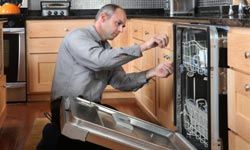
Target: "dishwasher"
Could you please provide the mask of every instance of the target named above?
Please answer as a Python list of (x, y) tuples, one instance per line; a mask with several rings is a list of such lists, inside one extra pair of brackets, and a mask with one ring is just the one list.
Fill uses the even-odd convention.
[(120, 112), (78, 97), (64, 97), (61, 104), (61, 130), (62, 134), (70, 138), (95, 143), (113, 149), (121, 149), (166, 150), (193, 150), (197, 149), (208, 150), (214, 150), (227, 149), (227, 95), (226, 79), (227, 57), (227, 27), (193, 24), (173, 24), (174, 34), (174, 96), (175, 106), (174, 113), (176, 132), (163, 127)]

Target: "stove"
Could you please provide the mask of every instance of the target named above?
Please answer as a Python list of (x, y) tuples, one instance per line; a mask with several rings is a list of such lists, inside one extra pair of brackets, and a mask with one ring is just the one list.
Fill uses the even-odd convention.
[(42, 16), (68, 16), (69, 14), (70, 7), (71, 5), (70, 1), (41, 1), (41, 10)]

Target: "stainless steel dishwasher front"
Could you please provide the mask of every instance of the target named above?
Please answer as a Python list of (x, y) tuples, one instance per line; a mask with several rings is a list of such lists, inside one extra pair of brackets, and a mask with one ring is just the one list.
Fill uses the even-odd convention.
[(168, 150), (170, 150), (197, 149), (191, 145), (181, 134), (172, 132), (167, 129), (162, 127), (140, 119), (120, 112), (86, 100), (77, 97), (75, 98), (64, 98), (61, 104), (61, 129), (62, 134), (68, 137), (73, 139), (77, 139), (83, 141), (87, 141), (107, 147), (113, 149), (133, 149)]

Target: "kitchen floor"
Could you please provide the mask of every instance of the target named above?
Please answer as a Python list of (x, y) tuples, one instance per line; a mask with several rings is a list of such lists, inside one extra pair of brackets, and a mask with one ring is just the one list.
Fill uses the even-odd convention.
[[(7, 108), (5, 113), (5, 119), (0, 130), (0, 140), (1, 150), (23, 150), (24, 145), (28, 136), (31, 131), (32, 126), (34, 122), (35, 118), (44, 117), (44, 112), (49, 112), (49, 102), (32, 102), (28, 103), (17, 103), (7, 104)], [(108, 104), (114, 107), (120, 111), (127, 114), (149, 121), (150, 121), (150, 118), (139, 108), (135, 102), (135, 99), (106, 99), (101, 102), (107, 104)]]

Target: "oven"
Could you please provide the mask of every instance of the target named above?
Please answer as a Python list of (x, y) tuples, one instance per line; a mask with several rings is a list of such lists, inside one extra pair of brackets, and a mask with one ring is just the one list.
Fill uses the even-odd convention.
[(227, 60), (227, 27), (203, 25), (182, 25), (178, 24), (174, 26), (175, 32), (175, 46), (174, 50), (175, 70), (175, 76), (174, 80), (175, 90), (175, 122), (178, 132), (180, 133), (198, 149), (208, 150), (209, 149), (227, 149), (227, 88), (226, 84), (227, 80), (226, 76)]
[(23, 28), (3, 28), (3, 33), (4, 53), (4, 74), (6, 75), (7, 89), (7, 102), (17, 102), (26, 101), (26, 72), (25, 41), (25, 29)]
[(27, 15), (28, 11), (28, 0), (18, 0), (14, 1), (6, 0), (0, 0), (0, 3), (3, 4), (7, 2), (11, 2), (17, 4), (21, 4), (20, 10), (21, 12), (20, 14), (2, 15), (0, 15), (1, 18), (5, 18), (7, 20), (6, 21), (3, 25), (3, 43), (4, 73), (6, 76), (6, 98), (8, 103), (11, 102), (27, 102), (27, 93), (26, 70), (26, 55), (25, 32), (25, 19)]

